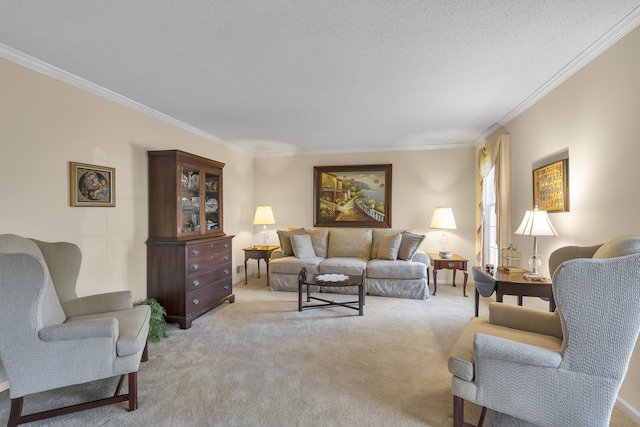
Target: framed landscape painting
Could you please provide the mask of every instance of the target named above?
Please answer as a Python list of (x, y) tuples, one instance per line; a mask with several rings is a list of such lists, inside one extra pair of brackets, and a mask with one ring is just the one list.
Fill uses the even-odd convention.
[(391, 228), (391, 190), (392, 164), (381, 165), (325, 166), (314, 167), (314, 226), (351, 227), (368, 227)]
[(70, 206), (78, 207), (81, 206), (88, 206), (115, 207), (115, 168), (106, 167), (74, 162), (70, 162)]

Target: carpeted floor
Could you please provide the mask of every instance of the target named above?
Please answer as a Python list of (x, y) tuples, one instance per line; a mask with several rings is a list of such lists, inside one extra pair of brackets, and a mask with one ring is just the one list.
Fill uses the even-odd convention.
[[(150, 360), (141, 365), (138, 377), (139, 409), (129, 413), (123, 404), (83, 412), (31, 424), (35, 426), (274, 426), (452, 426), (452, 401), (447, 363), (448, 353), (460, 330), (473, 314), (473, 297), (463, 298), (460, 286), (440, 285), (437, 296), (424, 301), (367, 296), (364, 317), (358, 317), (356, 311), (339, 307), (297, 311), (297, 293), (271, 292), (262, 277), (234, 287), (236, 303), (226, 303), (195, 321), (190, 330), (181, 330), (173, 325), (169, 326), (169, 338), (157, 344), (150, 344)], [(24, 413), (28, 413), (112, 393), (117, 382), (115, 378), (26, 397)], [(489, 412), (485, 426), (518, 426), (526, 424)], [(9, 408), (9, 391), (0, 392), (0, 424), (6, 424)], [(611, 425), (623, 427), (636, 425), (616, 409)], [(476, 419), (478, 408), (468, 403), (468, 421)], [(353, 297), (336, 295), (336, 299)]]

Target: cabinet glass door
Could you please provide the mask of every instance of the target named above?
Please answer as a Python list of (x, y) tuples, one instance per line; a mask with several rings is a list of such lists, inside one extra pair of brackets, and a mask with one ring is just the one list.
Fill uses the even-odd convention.
[(201, 216), (200, 179), (200, 169), (185, 166), (181, 166), (181, 225), (179, 230), (181, 234), (186, 233), (200, 233), (201, 221)]
[(205, 203), (205, 213), (206, 217), (202, 225), (204, 226), (206, 231), (219, 231), (222, 225), (220, 213), (222, 210), (220, 194), (220, 175), (205, 171), (205, 191), (204, 193), (206, 198)]

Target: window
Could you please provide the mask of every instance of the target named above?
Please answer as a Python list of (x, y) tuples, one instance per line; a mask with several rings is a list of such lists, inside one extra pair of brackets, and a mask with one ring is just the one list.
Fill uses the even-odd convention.
[(494, 180), (495, 170), (493, 166), (489, 175), (483, 178), (483, 209), (484, 213), (483, 222), (483, 239), (482, 246), (483, 252), (482, 254), (483, 264), (492, 264), (497, 267), (499, 263), (499, 252), (497, 240), (496, 196)]

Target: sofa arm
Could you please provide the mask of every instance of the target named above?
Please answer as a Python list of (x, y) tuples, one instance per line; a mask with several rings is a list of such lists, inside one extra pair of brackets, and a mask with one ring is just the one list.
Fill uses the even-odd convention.
[(131, 309), (133, 306), (133, 301), (132, 292), (128, 290), (126, 291), (121, 291), (92, 295), (75, 299), (62, 304), (65, 313), (67, 317), (71, 317), (94, 314)]
[(105, 337), (113, 337), (114, 341), (118, 338), (119, 331), (118, 320), (114, 318), (103, 318), (101, 319), (94, 319), (60, 324), (42, 328), (38, 333), (41, 340), (48, 342), (64, 340), (74, 340), (90, 338)]
[(429, 256), (424, 252), (420, 251), (416, 251), (412, 257), (411, 260), (413, 262), (419, 262), (424, 264), (429, 268), (431, 264), (431, 260)]
[(562, 328), (559, 315), (556, 311), (552, 313), (543, 310), (494, 302), (489, 304), (489, 323), (492, 324), (525, 331), (553, 336), (562, 339), (563, 335)]
[(278, 248), (271, 253), (270, 260), (275, 259), (282, 258), (285, 256), (281, 248)]

